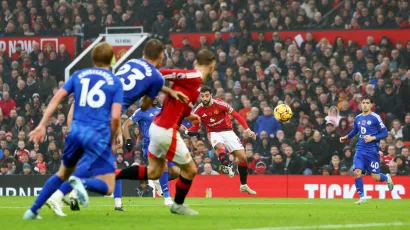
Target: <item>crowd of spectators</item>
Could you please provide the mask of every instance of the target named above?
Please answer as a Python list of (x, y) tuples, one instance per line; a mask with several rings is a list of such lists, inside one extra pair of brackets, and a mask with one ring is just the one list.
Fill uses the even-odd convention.
[[(196, 51), (201, 48), (213, 49), (218, 56), (217, 67), (206, 84), (212, 88), (214, 96), (225, 100), (247, 120), (248, 124), (257, 134), (257, 140), (249, 139), (238, 124), (234, 122), (234, 130), (241, 139), (248, 158), (250, 174), (298, 174), (351, 175), (357, 137), (345, 144), (339, 143), (339, 137), (347, 134), (351, 129), (354, 118), (360, 111), (360, 98), (364, 95), (371, 95), (375, 102), (374, 111), (381, 114), (390, 134), (380, 145), (381, 170), (396, 175), (409, 175), (410, 153), (404, 142), (410, 141), (410, 40), (405, 44), (393, 42), (386, 36), (376, 43), (374, 38), (369, 36), (365, 45), (361, 46), (353, 40), (345, 41), (340, 37), (332, 41), (307, 33), (303, 43), (299, 46), (290, 38), (281, 37), (277, 31), (295, 29), (366, 29), (409, 28), (409, 9), (407, 1), (320, 1), (288, 2), (272, 0), (259, 1), (221, 0), (217, 1), (173, 0), (82, 1), (78, 0), (43, 1), (19, 0), (1, 1), (0, 18), (0, 36), (20, 36), (75, 35), (84, 40), (94, 39), (107, 26), (141, 26), (166, 42), (166, 53), (162, 68), (173, 68), (192, 69)], [(69, 98), (61, 104), (47, 128), (47, 136), (45, 142), (39, 145), (28, 142), (27, 135), (38, 123), (46, 106), (53, 95), (64, 82), (63, 70), (72, 60), (63, 44), (56, 51), (51, 45), (42, 50), (36, 42), (31, 52), (19, 48), (10, 56), (0, 49), (0, 175), (20, 174), (25, 175), (39, 174), (43, 175), (55, 173), (59, 167), (65, 137), (68, 131), (66, 117), (73, 98)], [(183, 136), (198, 167), (199, 174), (216, 175), (220, 173), (218, 160), (210, 147), (205, 130), (201, 130), (200, 135), (192, 138)], [(141, 151), (141, 132), (137, 125), (130, 132), (136, 148), (129, 152), (121, 148), (117, 150), (117, 164), (122, 168), (134, 163), (145, 164)], [(215, 39), (208, 42), (205, 36), (200, 38), (201, 47), (192, 47), (187, 39), (180, 41), (169, 41), (169, 32), (215, 32)], [(272, 108), (281, 103), (286, 103), (293, 108), (293, 117), (290, 122), (282, 124), (273, 119)], [(254, 41), (248, 31), (271, 31), (273, 40), (266, 40), (262, 32)], [(138, 106), (134, 104), (122, 117), (126, 120)], [(220, 32), (230, 32), (230, 38), (223, 39)], [(177, 50), (173, 45), (181, 42), (183, 47)], [(230, 160), (235, 163), (234, 157), (230, 155)], [(165, 97), (160, 93), (160, 101)], [(189, 127), (189, 121), (183, 124)]]

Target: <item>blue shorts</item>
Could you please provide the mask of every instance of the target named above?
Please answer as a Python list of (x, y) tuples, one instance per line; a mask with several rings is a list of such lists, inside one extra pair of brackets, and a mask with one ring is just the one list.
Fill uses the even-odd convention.
[(86, 168), (95, 176), (112, 173), (114, 173), (115, 169), (114, 164), (111, 146), (111, 135), (110, 126), (106, 124), (92, 125), (81, 123), (74, 121), (68, 134), (65, 140), (65, 145), (62, 160), (65, 167), (70, 168), (75, 167), (81, 158), (81, 161), (77, 168), (80, 168), (83, 172)]
[[(144, 159), (146, 159), (147, 161), (148, 157), (148, 147), (143, 147), (143, 155)], [(168, 161), (167, 164), (168, 168), (170, 168), (176, 166), (176, 164), (172, 162)]]
[(380, 174), (380, 157), (377, 150), (375, 151), (369, 151), (369, 152), (361, 150), (357, 150), (353, 160), (353, 168), (356, 169), (360, 169), (364, 172), (367, 171), (371, 173), (372, 174)]

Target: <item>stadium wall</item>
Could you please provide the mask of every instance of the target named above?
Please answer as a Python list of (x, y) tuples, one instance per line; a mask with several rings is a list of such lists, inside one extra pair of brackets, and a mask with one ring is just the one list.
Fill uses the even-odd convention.
[[(401, 41), (404, 45), (410, 38), (410, 30), (340, 30), (336, 31), (332, 30), (320, 30), (316, 31), (294, 31), (278, 32), (279, 35), (283, 40), (289, 37), (295, 40), (295, 36), (300, 35), (304, 39), (307, 32), (311, 32), (317, 43), (322, 38), (327, 38), (332, 45), (337, 37), (342, 37), (347, 45), (347, 43), (350, 39), (356, 42), (361, 46), (366, 44), (366, 40), (368, 36), (373, 36), (378, 45), (380, 41), (383, 36), (388, 37), (394, 44), (398, 41)], [(173, 46), (177, 48), (183, 48), (182, 39), (187, 38), (192, 46), (196, 48), (200, 45), (199, 41), (201, 36), (206, 36), (209, 45), (213, 41), (215, 36), (214, 33), (174, 33), (170, 35), (173, 43)], [(265, 38), (268, 42), (272, 40), (272, 32), (265, 32)], [(229, 33), (222, 33), (222, 37), (225, 39), (228, 39), (230, 35)], [(252, 34), (253, 39), (256, 40), (258, 36), (258, 33), (254, 32)]]
[[(259, 193), (256, 197), (265, 198), (320, 198), (324, 199), (343, 198), (347, 199), (358, 197), (355, 189), (353, 177), (349, 176), (265, 176), (248, 176), (248, 184)], [(250, 197), (249, 195), (239, 192), (239, 177), (236, 176), (232, 179), (226, 176), (198, 176), (195, 180), (188, 197), (205, 197), (207, 187), (211, 188), (213, 197), (222, 197), (226, 198), (241, 197)], [(0, 176), (0, 196), (37, 196), (48, 177), (39, 175), (27, 176), (12, 175), (10, 176)], [(384, 183), (374, 183), (369, 175), (364, 178), (365, 185), (364, 188), (368, 196), (375, 199), (399, 199), (410, 198), (410, 176), (402, 176), (394, 177), (395, 186), (394, 190), (390, 192)], [(135, 181), (123, 181), (123, 196), (136, 196), (136, 190), (138, 183)], [(170, 187), (171, 194), (175, 194), (175, 181), (171, 181)]]

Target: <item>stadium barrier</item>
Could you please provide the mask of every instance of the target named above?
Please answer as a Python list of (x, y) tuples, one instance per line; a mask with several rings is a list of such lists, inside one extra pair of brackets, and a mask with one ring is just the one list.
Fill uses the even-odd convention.
[(25, 37), (2, 37), (0, 41), (0, 50), (4, 50), (6, 54), (10, 57), (16, 51), (16, 47), (18, 44), (21, 45), (22, 49), (27, 51), (28, 53), (32, 52), (33, 43), (38, 41), (41, 50), (45, 50), (47, 45), (50, 44), (58, 53), (60, 44), (64, 44), (68, 53), (73, 59), (76, 55), (76, 46), (77, 36), (50, 36), (46, 37), (28, 36)]
[[(352, 40), (356, 42), (361, 46), (366, 45), (367, 37), (370, 36), (374, 37), (376, 44), (380, 44), (379, 43), (382, 37), (388, 37), (394, 44), (399, 41), (405, 45), (410, 36), (410, 30), (317, 30), (313, 31), (282, 31), (277, 33), (283, 40), (289, 37), (295, 41), (301, 43), (304, 39), (307, 32), (311, 32), (316, 42), (319, 42), (321, 38), (327, 38), (332, 45), (337, 37), (342, 37), (347, 45), (348, 41)], [(170, 36), (174, 47), (179, 49), (183, 47), (182, 40), (185, 38), (187, 38), (191, 45), (196, 48), (200, 46), (200, 42), (199, 41), (201, 36), (205, 36), (207, 40), (209, 46), (215, 38), (214, 33), (172, 33)], [(265, 38), (268, 42), (272, 40), (272, 32), (265, 32)], [(257, 41), (258, 34), (257, 32), (252, 32), (252, 38)], [(223, 39), (228, 39), (230, 35), (229, 33), (222, 33)]]
[[(354, 180), (352, 176), (274, 176), (267, 175), (263, 176), (248, 176), (248, 185), (259, 193), (256, 197), (267, 198), (320, 198), (324, 199), (343, 198), (358, 198), (354, 184)], [(232, 179), (226, 176), (197, 176), (189, 193), (188, 197), (205, 197), (207, 188), (212, 188), (213, 197), (222, 197), (226, 198), (233, 197), (250, 197), (249, 195), (239, 192), (239, 177), (236, 176)], [(42, 186), (48, 177), (39, 175), (27, 176), (13, 175), (11, 176), (0, 176), (0, 196), (37, 196), (41, 190)], [(397, 199), (410, 198), (410, 176), (401, 176), (393, 177), (395, 184), (394, 190), (390, 192), (384, 183), (375, 183), (370, 176), (364, 177), (365, 189), (367, 196), (376, 199)], [(123, 196), (136, 196), (136, 190), (138, 186), (138, 182), (134, 181), (123, 181)], [(171, 194), (175, 194), (175, 181), (171, 181), (170, 187)]]

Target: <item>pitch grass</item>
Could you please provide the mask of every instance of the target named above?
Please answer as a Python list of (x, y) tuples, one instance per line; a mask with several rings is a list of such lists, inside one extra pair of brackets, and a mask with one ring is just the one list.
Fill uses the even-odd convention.
[[(201, 213), (195, 217), (179, 216), (171, 214), (168, 207), (164, 206), (162, 198), (124, 198), (124, 206), (127, 212), (114, 212), (113, 207), (113, 199), (101, 197), (91, 198), (90, 207), (82, 208), (80, 212), (71, 212), (67, 206), (63, 210), (70, 216), (64, 217), (56, 217), (47, 207), (43, 207), (40, 213), (44, 220), (37, 220), (23, 221), (22, 216), (27, 207), (34, 201), (34, 197), (0, 197), (0, 229), (59, 230), (72, 229), (97, 230), (103, 229), (118, 230), (139, 230), (148, 229), (169, 230), (178, 229), (195, 230), (199, 229), (216, 230), (252, 229), (263, 228), (285, 229), (292, 226), (305, 226), (291, 229), (328, 229), (323, 225), (341, 225), (331, 227), (331, 229), (346, 229), (348, 224), (365, 224), (384, 223), (377, 227), (360, 227), (350, 226), (350, 229), (410, 229), (410, 200), (371, 200), (366, 204), (358, 206), (354, 204), (354, 200), (288, 199), (267, 199), (259, 198), (237, 199), (219, 199), (215, 198), (187, 199), (186, 203)], [(397, 226), (387, 226), (388, 222)]]

